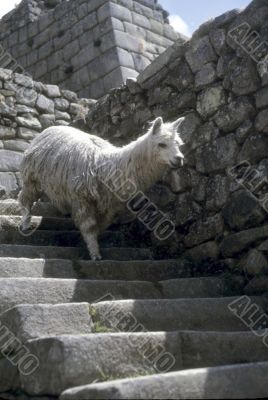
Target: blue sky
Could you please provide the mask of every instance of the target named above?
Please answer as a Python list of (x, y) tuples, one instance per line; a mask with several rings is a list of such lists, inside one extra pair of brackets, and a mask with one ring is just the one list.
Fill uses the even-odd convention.
[[(248, 5), (252, 1), (248, 0), (180, 0), (159, 0), (159, 2), (166, 10), (170, 12), (171, 16), (171, 23), (179, 28), (182, 28), (178, 30), (184, 30), (186, 31), (181, 33), (191, 33), (198, 28), (201, 24), (209, 19), (209, 18), (218, 16), (229, 10), (236, 8), (243, 8)], [(175, 18), (174, 16), (179, 16), (179, 18)]]
[[(171, 15), (171, 24), (183, 33), (188, 35), (198, 28), (199, 25), (207, 20), (211, 17), (215, 17), (229, 10), (236, 8), (242, 8), (249, 4), (251, 0), (185, 0), (159, 0), (159, 2)], [(12, 9), (16, 4), (20, 3), (20, 0), (0, 0), (0, 18)]]

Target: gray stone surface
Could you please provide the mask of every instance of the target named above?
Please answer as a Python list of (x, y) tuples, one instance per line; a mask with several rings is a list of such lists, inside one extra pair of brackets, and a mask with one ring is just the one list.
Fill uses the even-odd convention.
[[(190, 41), (180, 38), (164, 52), (167, 39), (175, 40), (169, 25), (162, 23), (167, 17), (158, 4), (145, 0), (116, 2), (110, 8), (110, 3), (93, 1), (87, 6), (80, 0), (76, 11), (71, 4), (66, 5), (66, 11), (61, 5), (50, 10), (39, 8), (38, 21), (20, 28), (20, 34), (14, 33), (8, 46), (15, 46), (16, 54), (29, 62), (30, 67), (35, 63), (39, 74), (45, 66), (51, 68), (43, 83), (32, 81), (28, 76), (16, 75), (6, 70), (0, 70), (0, 96), (3, 112), (0, 123), (0, 152), (9, 151), (9, 163), (2, 173), (18, 171), (17, 153), (22, 153), (31, 139), (42, 129), (54, 125), (77, 125), (84, 130), (102, 137), (117, 145), (122, 146), (141, 135), (154, 117), (161, 116), (166, 121), (173, 121), (183, 114), (187, 117), (179, 129), (184, 142), (185, 167), (164, 179), (173, 193), (161, 186), (161, 194), (154, 195), (154, 200), (176, 224), (176, 236), (166, 246), (153, 244), (157, 249), (165, 247), (174, 256), (192, 250), (203, 259), (206, 242), (209, 255), (217, 255), (219, 242), (243, 230), (256, 227), (261, 228), (265, 222), (263, 209), (254, 207), (254, 196), (258, 198), (261, 206), (265, 207), (266, 184), (265, 180), (268, 175), (267, 150), (267, 122), (266, 85), (264, 77), (256, 63), (247, 56), (245, 51), (231, 43), (228, 33), (237, 22), (246, 21), (266, 39), (266, 32), (261, 24), (267, 12), (261, 1), (241, 13), (232, 12), (203, 24)], [(141, 68), (142, 64), (155, 60), (141, 73), (137, 81), (128, 80), (127, 85), (111, 91), (97, 103), (78, 99), (77, 94), (51, 84), (52, 76), (69, 85), (74, 90), (86, 97), (89, 89), (92, 96), (100, 96), (130, 77), (136, 77), (137, 73), (134, 68)], [(240, 195), (241, 183), (235, 176), (231, 177), (228, 170), (244, 160), (251, 166), (251, 174), (256, 180), (249, 182), (253, 196), (248, 193)], [(187, 250), (183, 239), (192, 235), (192, 228), (219, 216), (224, 219), (224, 227), (205, 236), (202, 228)], [(49, 48), (48, 42), (53, 36), (57, 53), (48, 57), (51, 62), (34, 59), (27, 50), (28, 35), (35, 40), (32, 51), (37, 51), (36, 46), (44, 52)], [(104, 63), (98, 58), (93, 58), (90, 65), (80, 65), (81, 59), (72, 72), (72, 60), (77, 60), (80, 52), (99, 57), (102, 50)], [(27, 247), (18, 247), (19, 254), (32, 256), (41, 253), (40, 245), (35, 248), (24, 238), (20, 243)], [(46, 240), (51, 244), (54, 239), (56, 245), (60, 243), (60, 235), (52, 235), (50, 241), (47, 235), (38, 234), (32, 241), (37, 245)], [(59, 30), (58, 23), (68, 14), (74, 23), (69, 30), (69, 19)], [(243, 248), (236, 257), (239, 263), (247, 254), (249, 249)], [(9, 183), (13, 188), (20, 178), (19, 174), (9, 177)], [(98, 24), (96, 18), (96, 9), (108, 17)], [(28, 11), (22, 6), (14, 12), (14, 17), (23, 10), (26, 15), (19, 17), (24, 21)], [(56, 248), (51, 252), (55, 256), (64, 257), (63, 250)], [(120, 47), (115, 50), (111, 32), (114, 32)], [(62, 241), (69, 244), (71, 239), (80, 244), (74, 234)], [(8, 247), (2, 247), (3, 254), (10, 255), (12, 250)], [(80, 254), (78, 249), (68, 249), (68, 255)], [(7, 240), (8, 235), (5, 231), (1, 236), (2, 240)], [(117, 67), (117, 58), (124, 65)], [(13, 197), (18, 193), (16, 189), (11, 191)], [(0, 192), (6, 197), (5, 187)], [(15, 44), (20, 36), (20, 46)], [(14, 234), (13, 243), (19, 238)], [(93, 80), (88, 87), (89, 76)], [(253, 247), (260, 244), (254, 241)]]
[[(148, 281), (170, 279), (174, 277), (179, 278), (185, 278), (191, 276), (191, 265), (185, 260), (181, 259), (177, 260), (141, 261), (136, 260), (132, 261), (100, 261), (102, 262), (61, 260), (27, 259), (6, 258), (2, 257), (0, 261), (1, 270), (0, 275), (3, 278), (24, 278), (28, 277), (33, 278), (47, 278), (70, 279), (77, 279), (102, 280), (104, 275), (106, 279), (111, 281), (115, 280), (128, 281)], [(1, 224), (4, 228), (5, 225), (2, 219)]]
[(89, 313), (89, 306), (86, 302), (79, 304), (45, 305), (19, 305), (0, 315), (0, 323), (5, 326), (23, 343), (25, 343), (29, 340), (47, 336), (56, 336), (65, 334), (82, 335), (91, 333), (92, 323)]
[(211, 241), (197, 246), (186, 252), (186, 256), (188, 257), (196, 263), (205, 262), (212, 260), (217, 260), (219, 256), (220, 251), (219, 250), (219, 246), (213, 241)]
[[(44, 258), (42, 257), (53, 259), (70, 259), (79, 258), (88, 259), (88, 253), (85, 247), (70, 247), (66, 248), (58, 246), (49, 246), (15, 245), (11, 246), (2, 244), (0, 244), (0, 256), (11, 257), (13, 252), (17, 250), (17, 255), (21, 257), (32, 258)], [(110, 260), (108, 259), (113, 259), (122, 261), (126, 261), (130, 259), (134, 259), (143, 260), (152, 259), (152, 251), (148, 248), (132, 248), (124, 247), (122, 248), (110, 247), (102, 249), (102, 253), (103, 259)]]
[(15, 83), (28, 88), (32, 88), (33, 86), (33, 79), (29, 76), (24, 75), (16, 73), (14, 75), (14, 81)]
[[(219, 278), (197, 278), (175, 279), (163, 281), (160, 283), (162, 287), (163, 293), (163, 297), (172, 299), (185, 298), (208, 298), (219, 297), (223, 296), (228, 292), (226, 283), (223, 279)], [(209, 259), (209, 256), (207, 252), (207, 259)], [(212, 258), (216, 258), (214, 253)], [(198, 261), (202, 260), (201, 256)], [(210, 253), (212, 254), (213, 249)]]
[[(263, 345), (257, 336), (252, 333), (246, 333), (188, 332), (183, 333), (174, 332), (170, 333), (145, 333), (124, 335), (119, 333), (114, 334), (88, 335), (81, 337), (67, 335), (30, 341), (28, 345), (31, 352), (41, 360), (39, 368), (29, 377), (21, 377), (23, 385), (28, 393), (35, 394), (42, 394), (48, 389), (50, 393), (58, 394), (68, 386), (68, 382), (72, 381), (74, 386), (84, 384), (106, 376), (108, 381), (133, 375), (135, 370), (140, 375), (150, 375), (156, 372), (157, 362), (148, 361), (156, 358), (158, 353), (162, 349), (173, 358), (173, 368), (180, 369), (208, 366), (212, 367), (231, 363), (238, 364), (241, 352), (246, 351), (245, 362), (254, 362), (257, 355), (260, 361), (267, 361), (267, 349), (263, 351)], [(48, 366), (56, 356), (59, 361), (54, 369), (54, 377)], [(89, 357), (97, 357), (96, 362), (99, 368), (91, 368), (96, 363), (88, 363)], [(235, 351), (230, 349), (235, 343), (237, 347)], [(105, 352), (109, 347), (110, 358)], [(198, 350), (200, 355), (199, 359), (195, 358)], [(149, 353), (154, 350), (150, 357), (145, 355)], [(251, 349), (254, 344), (256, 353)], [(211, 343), (215, 343), (215, 347), (211, 348)], [(94, 351), (98, 347), (98, 352)], [(74, 362), (70, 363), (73, 358)]]
[(210, 36), (210, 40), (216, 52), (220, 55), (226, 48), (226, 34), (224, 29), (214, 29), (216, 30), (212, 30), (209, 35)]
[(19, 189), (18, 183), (16, 177), (14, 173), (10, 172), (0, 172), (0, 187), (5, 188), (6, 193), (10, 195), (11, 197), (12, 193), (17, 193)]
[(49, 304), (81, 302), (93, 302), (105, 296), (109, 293), (116, 298), (159, 298), (159, 291), (151, 282), (134, 282), (112, 281), (99, 281), (81, 280), (77, 281), (72, 279), (40, 279), (18, 278), (14, 281), (7, 278), (0, 279), (1, 287), (1, 301), (0, 312), (3, 312), (10, 308), (20, 304)]
[(267, 88), (263, 88), (257, 92), (255, 96), (256, 100), (256, 104), (257, 108), (263, 108), (268, 106), (268, 90)]
[(244, 120), (250, 117), (254, 116), (254, 109), (248, 98), (244, 97), (239, 97), (228, 105), (223, 107), (219, 110), (215, 116), (215, 121), (220, 129), (226, 132), (230, 132), (235, 129), (239, 127)]
[(216, 211), (222, 209), (225, 205), (229, 198), (230, 182), (227, 177), (219, 175), (216, 175), (208, 180), (207, 186), (206, 189), (206, 207), (207, 209), (215, 212)]
[(240, 267), (243, 270), (249, 275), (252, 276), (260, 275), (268, 271), (268, 262), (265, 256), (259, 251), (255, 249), (254, 249), (249, 252), (245, 258), (241, 260)]
[(218, 367), (176, 372), (160, 375), (108, 382), (74, 388), (68, 390), (63, 393), (60, 398), (62, 400), (72, 400), (109, 399), (113, 397), (120, 399), (130, 398), (143, 399), (159, 398), (164, 399), (192, 398), (199, 399), (231, 398), (229, 397), (240, 398), (253, 397), (263, 398), (267, 397), (268, 391), (267, 379), (268, 363), (253, 363), (232, 366)]
[[(167, 326), (170, 331), (182, 330), (193, 331), (222, 331), (226, 332), (247, 331), (248, 329), (244, 323), (228, 309), (228, 305), (239, 298), (229, 297), (224, 298), (190, 299), (154, 300), (148, 300), (144, 301), (140, 300), (133, 301), (129, 300), (113, 302), (101, 302), (93, 305), (95, 312), (95, 321), (100, 321), (105, 327), (115, 329), (118, 325), (117, 321), (120, 316), (132, 314), (139, 323), (135, 331), (140, 331), (144, 329), (151, 331), (165, 331)], [(132, 324), (132, 319), (124, 318), (120, 326), (121, 330), (128, 333)], [(265, 304), (259, 297), (259, 300), (255, 299), (251, 299), (261, 306)]]
[(268, 133), (268, 119), (267, 114), (268, 109), (261, 111), (257, 116), (255, 124), (255, 126), (258, 132)]
[(61, 97), (61, 93), (59, 87), (55, 85), (45, 85), (44, 87), (44, 91), (47, 96), (51, 98), (54, 98)]
[(7, 392), (11, 390), (15, 390), (19, 388), (19, 375), (17, 367), (12, 365), (10, 361), (6, 359), (1, 357), (0, 362), (0, 372), (1, 376), (0, 383), (0, 392)]
[[(33, 207), (33, 215), (47, 217), (57, 217), (61, 218), (63, 217), (61, 213), (54, 207), (49, 203), (47, 202), (37, 202)], [(2, 201), (0, 199), (0, 205), (1, 215), (16, 216), (21, 216), (22, 214), (22, 210), (20, 205), (17, 200), (10, 199), (6, 199), (8, 200)], [(66, 219), (63, 219), (64, 224), (65, 223)], [(72, 229), (74, 229), (74, 227), (72, 224)], [(67, 226), (68, 228), (68, 223)]]
[(43, 95), (39, 95), (37, 99), (36, 106), (41, 112), (47, 113), (49, 114), (54, 112), (54, 102), (51, 100), (50, 100), (44, 96)]
[(21, 152), (23, 153), (28, 147), (29, 145), (30, 144), (23, 140), (5, 140), (4, 143), (4, 148), (8, 150), (16, 151)]
[(203, 66), (203, 65), (216, 60), (216, 55), (211, 44), (208, 36), (207, 36), (200, 39), (194, 43), (192, 49), (189, 50), (186, 54), (186, 59), (194, 73), (200, 70)]
[(17, 111), (13, 108), (8, 106), (8, 105), (4, 103), (0, 103), (0, 114), (3, 116), (9, 117), (13, 117), (17, 115)]
[[(39, 119), (43, 129), (45, 129), (51, 126), (55, 125), (56, 118), (54, 114), (42, 114)], [(58, 110), (56, 110), (55, 115), (57, 111)]]
[(222, 255), (226, 258), (234, 256), (240, 253), (244, 250), (246, 250), (252, 245), (258, 241), (266, 239), (268, 236), (268, 226), (265, 225), (258, 228), (251, 229), (230, 235), (224, 239), (221, 245), (221, 249)]
[[(38, 132), (38, 131), (30, 129), (24, 127), (20, 127), (19, 129), (18, 127), (18, 137), (22, 139), (29, 140), (33, 139)], [(41, 124), (41, 120), (40, 118), (40, 122)]]
[(69, 114), (68, 113), (57, 110), (55, 112), (55, 116), (56, 120), (72, 121), (71, 120), (71, 118)]
[(61, 98), (59, 99), (55, 99), (55, 108), (59, 110), (64, 111), (68, 110), (68, 109), (70, 105), (69, 101), (65, 99), (61, 99)]
[[(148, 353), (153, 352), (155, 344), (162, 347), (176, 356), (176, 365), (179, 366), (181, 362), (179, 345), (176, 333), (142, 333), (137, 335), (111, 334), (94, 334), (90, 335), (78, 336), (65, 335), (53, 338), (35, 340), (28, 342), (28, 346), (31, 352), (37, 356), (40, 361), (40, 367), (31, 375), (27, 377), (21, 376), (22, 386), (26, 392), (32, 395), (41, 395), (48, 392), (52, 395), (60, 395), (62, 391), (68, 388), (71, 381), (74, 386), (81, 385), (100, 380), (104, 378), (111, 379), (111, 377), (125, 377), (138, 374), (145, 375), (153, 371), (153, 366), (148, 362), (144, 362), (144, 356), (143, 351), (137, 351), (137, 349), (145, 345)], [(109, 349), (109, 356), (106, 350)], [(169, 342), (166, 341), (168, 336)], [(50, 365), (54, 366), (53, 370)]]
[(200, 89), (214, 82), (216, 79), (217, 78), (215, 66), (213, 63), (209, 63), (205, 65), (204, 66), (196, 75), (195, 79), (195, 83), (196, 89)]
[(26, 88), (22, 90), (16, 92), (16, 99), (17, 103), (28, 106), (33, 107), (35, 106), (37, 95), (36, 90)]
[(217, 139), (213, 142), (205, 145), (197, 149), (196, 154), (196, 169), (202, 173), (208, 173), (215, 172), (226, 169), (229, 166), (235, 165), (236, 158), (238, 153), (238, 147), (235, 139), (235, 135), (231, 134)]
[(246, 95), (255, 92), (258, 88), (260, 83), (258, 75), (256, 69), (254, 61), (246, 62), (244, 60), (234, 68), (230, 75), (230, 79), (232, 86), (232, 91), (237, 95)]
[(202, 243), (206, 242), (222, 234), (224, 229), (224, 224), (221, 215), (218, 214), (213, 217), (210, 217), (204, 220), (198, 221), (191, 226), (188, 234), (184, 240), (185, 245), (190, 248)]
[[(267, 361), (264, 331), (246, 332), (246, 325), (230, 310), (230, 302), (241, 305), (242, 294), (260, 296), (267, 293), (268, 235), (266, 223), (268, 162), (266, 83), (265, 63), (253, 61), (240, 46), (231, 43), (229, 31), (242, 22), (246, 22), (267, 42), (267, 4), (262, 0), (255, 1), (243, 12), (232, 12), (203, 24), (189, 42), (179, 37), (175, 44), (165, 50), (175, 39), (175, 34), (166, 22), (167, 15), (154, 0), (121, 0), (110, 2), (103, 0), (60, 2), (56, 8), (53, 0), (48, 10), (46, 3), (22, 2), (17, 9), (3, 20), (0, 40), (35, 77), (40, 77), (43, 83), (32, 81), (27, 75), (15, 75), (10, 71), (0, 69), (0, 164), (4, 170), (0, 175), (0, 196), (4, 199), (17, 196), (21, 179), (18, 169), (22, 151), (40, 130), (53, 124), (72, 124), (121, 146), (140, 136), (149, 126), (149, 122), (159, 116), (169, 123), (182, 116), (187, 117), (178, 130), (185, 144), (182, 148), (185, 159), (185, 167), (170, 174), (149, 191), (151, 198), (176, 226), (176, 232), (168, 241), (161, 242), (131, 218), (128, 226), (117, 225), (100, 237), (100, 245), (106, 261), (93, 263), (80, 258), (87, 256), (81, 237), (70, 218), (61, 219), (59, 213), (46, 203), (36, 204), (34, 214), (47, 216), (33, 218), (33, 226), (40, 228), (30, 237), (21, 236), (17, 230), (21, 213), (19, 205), (9, 200), (0, 202), (0, 301), (1, 311), (18, 306), (6, 315), (9, 323), (25, 333), (27, 339), (44, 334), (61, 336), (39, 340), (35, 347), (40, 354), (41, 370), (29, 378), (23, 377), (22, 391), (51, 398), (66, 388), (105, 379), (132, 378), (137, 374), (154, 374), (137, 355), (137, 349), (129, 349), (129, 325), (134, 315), (138, 322), (155, 332), (181, 329), (182, 333), (162, 334), (147, 333), (147, 338), (157, 337), (175, 356), (175, 370), (261, 361)], [(74, 312), (79, 302), (96, 302), (109, 292), (117, 301), (94, 304), (90, 309), (95, 333), (86, 337), (80, 332), (79, 325), (90, 318), (89, 313)], [(267, 303), (264, 296), (247, 299), (259, 307), (255, 329), (267, 329)], [(122, 309), (129, 316), (121, 320), (120, 327), (125, 333), (116, 341), (109, 333), (114, 315), (121, 315)], [(253, 397), (257, 397), (262, 384), (257, 373), (251, 386)], [(120, 86), (128, 77), (136, 78), (139, 71), (153, 61), (136, 80), (128, 80), (126, 86)], [(232, 384), (229, 390), (244, 397), (240, 386)], [(88, 99), (89, 95), (96, 98), (106, 94), (98, 103)], [(13, 374), (3, 366), (0, 375)], [(59, 335), (67, 332), (77, 334), (71, 338)], [(105, 313), (109, 317), (104, 323), (98, 318)], [(7, 378), (5, 390), (12, 389)], [(119, 47), (115, 50), (114, 31)], [(97, 9), (103, 22), (97, 22)], [(9, 26), (19, 28), (12, 33)], [(150, 388), (150, 399), (155, 392)], [(122, 375), (120, 369), (130, 372)], [(95, 335), (104, 332), (100, 339)], [(187, 383), (188, 394), (192, 387)], [(140, 324), (136, 330), (142, 332)]]
[(0, 149), (0, 172), (14, 172), (19, 171), (20, 167), (20, 164), (22, 160), (22, 154), (17, 152), (15, 152), (8, 150)]
[[(44, 3), (33, 3), (28, 7), (23, 3), (10, 14), (6, 16), (5, 28), (0, 34), (1, 41), (19, 64), (32, 74), (34, 78), (46, 83), (42, 94), (50, 98), (60, 98), (60, 91), (53, 85), (60, 84), (62, 88), (76, 91), (80, 96), (100, 98), (107, 92), (107, 86), (101, 86), (102, 78), (113, 69), (108, 60), (109, 56), (107, 51), (112, 48), (119, 53), (124, 49), (130, 54), (123, 56), (117, 57), (115, 67), (131, 68), (138, 73), (142, 70), (163, 51), (183, 36), (174, 31), (167, 19), (167, 13), (159, 4), (142, 0), (134, 1), (115, 1), (107, 0), (93, 1), (89, 4), (85, 1), (78, 1), (76, 7), (67, 2), (63, 4), (55, 0), (51, 0)], [(30, 91), (34, 84), (30, 77), (15, 73), (15, 83)], [(119, 85), (117, 81), (113, 84), (112, 77), (108, 77), (111, 87), (119, 86), (125, 82), (125, 75), (121, 73)], [(85, 72), (84, 67), (94, 70), (95, 74), (87, 74), (86, 79), (80, 79)], [(104, 67), (112, 68), (96, 78), (96, 71)], [(91, 86), (97, 82), (99, 90), (92, 91)], [(92, 69), (91, 62), (97, 63), (99, 67)], [(135, 64), (130, 51), (134, 52)], [(2, 76), (10, 78), (10, 74)], [(64, 18), (64, 24), (59, 24)]]
[(226, 103), (226, 98), (225, 93), (222, 87), (220, 86), (216, 86), (214, 87), (210, 87), (202, 92), (200, 94), (198, 98), (197, 105), (197, 110), (203, 118), (206, 118), (212, 116), (220, 107)]
[(33, 117), (17, 117), (16, 120), (17, 124), (22, 127), (36, 130), (41, 129), (41, 125), (38, 119)]
[(258, 163), (264, 159), (265, 159), (267, 155), (268, 143), (268, 139), (267, 135), (261, 134), (253, 134), (248, 137), (244, 143), (242, 148), (239, 154), (239, 161), (250, 160), (250, 162), (254, 164)]
[(241, 190), (234, 193), (223, 209), (223, 216), (226, 223), (231, 229), (240, 230), (251, 227), (258, 226), (264, 221), (266, 216), (265, 211), (260, 205), (258, 201), (246, 190)]
[(16, 135), (16, 132), (14, 128), (6, 127), (4, 126), (0, 126), (0, 139), (3, 140), (14, 139)]

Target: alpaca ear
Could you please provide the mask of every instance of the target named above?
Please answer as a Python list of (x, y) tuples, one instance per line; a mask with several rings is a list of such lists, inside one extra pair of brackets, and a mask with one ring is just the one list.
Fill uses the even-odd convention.
[(153, 123), (152, 130), (152, 134), (155, 135), (159, 133), (160, 133), (162, 125), (163, 125), (163, 121), (162, 117), (158, 117)]
[(181, 117), (183, 118), (180, 118), (173, 123), (172, 126), (175, 132), (176, 131), (177, 131), (181, 124), (184, 122), (185, 118), (186, 117)]

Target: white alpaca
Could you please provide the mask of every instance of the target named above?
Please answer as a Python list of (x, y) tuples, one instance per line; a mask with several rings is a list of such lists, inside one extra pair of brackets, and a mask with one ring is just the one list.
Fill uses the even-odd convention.
[(133, 142), (121, 148), (116, 147), (101, 138), (88, 134), (71, 127), (61, 126), (48, 128), (34, 139), (25, 154), (21, 169), (23, 186), (18, 199), (25, 211), (21, 224), (21, 231), (26, 232), (30, 227), (32, 206), (44, 193), (56, 207), (65, 214), (70, 213), (75, 223), (80, 230), (93, 260), (101, 259), (98, 243), (98, 235), (110, 225), (115, 217), (125, 206), (104, 183), (107, 179), (107, 164), (112, 165), (114, 170), (121, 171), (116, 183), (119, 187), (121, 182), (129, 180), (141, 191), (146, 191), (162, 177), (168, 167), (177, 169), (183, 163), (183, 156), (179, 148), (183, 144), (177, 130), (184, 118), (180, 119), (173, 123), (164, 124), (162, 118), (157, 118), (147, 133)]

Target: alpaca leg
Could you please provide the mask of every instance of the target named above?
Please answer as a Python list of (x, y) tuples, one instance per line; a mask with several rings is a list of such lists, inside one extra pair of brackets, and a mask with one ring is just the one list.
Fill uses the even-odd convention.
[(88, 219), (80, 224), (80, 230), (83, 237), (85, 241), (90, 254), (92, 260), (101, 260), (101, 258), (98, 241), (98, 233), (96, 229), (96, 222), (93, 217)]
[(101, 260), (100, 250), (99, 249), (98, 238), (99, 230), (97, 224), (96, 218), (92, 213), (92, 209), (90, 210), (82, 204), (76, 204), (75, 210), (73, 208), (72, 216), (77, 227), (79, 228), (84, 240), (85, 241), (90, 254), (92, 260)]
[(92, 232), (88, 233), (82, 233), (84, 239), (87, 245), (88, 250), (90, 254), (92, 260), (95, 261), (101, 260), (102, 258), (100, 254), (99, 246), (98, 241), (98, 236), (96, 233)]
[(34, 203), (38, 200), (40, 196), (37, 190), (36, 190), (34, 186), (28, 186), (24, 185), (19, 195), (19, 201), (23, 209), (23, 217), (20, 224), (20, 228), (19, 228), (22, 233), (25, 233), (29, 232), (31, 224), (31, 210)]

